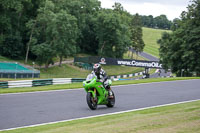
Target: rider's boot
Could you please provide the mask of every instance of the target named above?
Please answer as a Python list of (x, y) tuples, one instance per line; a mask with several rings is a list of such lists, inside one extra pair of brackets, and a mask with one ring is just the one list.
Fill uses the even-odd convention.
[(113, 98), (113, 93), (112, 95), (111, 87), (109, 86), (106, 87), (108, 91), (108, 98)]

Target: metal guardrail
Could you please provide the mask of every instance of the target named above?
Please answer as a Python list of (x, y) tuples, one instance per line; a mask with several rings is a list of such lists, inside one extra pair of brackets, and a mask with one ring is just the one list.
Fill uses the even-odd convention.
[(81, 82), (85, 80), (86, 79), (78, 78), (55, 78), (53, 79), (49, 79), (33, 80), (26, 80), (16, 81), (0, 82), (0, 88), (9, 88), (22, 87), (26, 87), (41, 86), (51, 85), (60, 84), (68, 84), (77, 82)]
[(8, 82), (0, 82), (0, 88), (8, 88)]
[(53, 83), (53, 79), (45, 79), (41, 80), (33, 80), (32, 82), (32, 86), (39, 86), (52, 85)]
[(53, 84), (67, 84), (72, 83), (72, 78), (54, 78), (53, 80)]
[(32, 87), (32, 80), (25, 80), (21, 81), (8, 81), (8, 88), (22, 87)]
[(74, 78), (73, 80), (72, 78), (72, 83), (77, 82), (82, 82), (87, 79), (78, 78)]

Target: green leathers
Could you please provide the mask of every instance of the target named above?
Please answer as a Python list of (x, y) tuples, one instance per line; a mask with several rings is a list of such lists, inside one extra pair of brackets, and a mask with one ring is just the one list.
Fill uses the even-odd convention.
[[(108, 107), (113, 107), (115, 103), (115, 97), (113, 92), (111, 91), (109, 95), (108, 96), (108, 91), (104, 88), (103, 83), (97, 80), (96, 76), (93, 75), (93, 74), (89, 74), (86, 80), (86, 81), (83, 82), (83, 86), (85, 90), (87, 93), (86, 99), (89, 107), (90, 109), (95, 110), (97, 107), (97, 105), (106, 105)], [(109, 81), (109, 85), (111, 85), (111, 81)]]

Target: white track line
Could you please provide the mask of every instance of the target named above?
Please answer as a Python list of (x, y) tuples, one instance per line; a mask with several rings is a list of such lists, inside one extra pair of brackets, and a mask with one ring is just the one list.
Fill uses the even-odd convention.
[[(29, 94), (42, 93), (46, 93), (57, 92), (70, 91), (83, 90), (83, 88), (76, 88), (74, 89), (66, 89), (56, 90), (42, 91), (27, 92), (17, 93), (12, 93), (0, 94), (0, 96), (9, 95), (14, 95), (25, 94)], [(180, 80), (166, 81), (155, 82), (147, 83), (130, 84), (124, 85), (120, 85), (112, 86), (112, 88), (115, 88), (127, 86), (134, 86), (141, 85), (154, 84), (158, 84), (172, 82), (182, 82), (194, 80), (200, 80), (200, 79), (189, 79), (187, 80)]]
[(159, 107), (163, 107), (166, 106), (179, 104), (192, 102), (199, 101), (200, 101), (200, 99), (195, 99), (197, 100), (192, 100), (179, 102), (166, 104), (154, 106), (147, 107), (136, 109), (123, 111), (111, 113), (104, 114), (91, 116), (78, 118), (65, 120), (52, 122), (45, 123), (32, 125), (19, 127), (14, 128), (4, 129), (0, 130), (1, 131), (5, 131), (18, 129), (25, 128), (40, 126), (46, 125), (49, 124), (54, 124), (62, 122), (68, 122), (70, 121), (79, 120), (93, 118), (104, 116), (119, 114), (130, 112), (140, 111), (142, 110), (155, 108)]

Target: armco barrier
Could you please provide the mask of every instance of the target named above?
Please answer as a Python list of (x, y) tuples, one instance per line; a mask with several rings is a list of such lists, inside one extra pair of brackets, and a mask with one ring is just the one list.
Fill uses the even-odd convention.
[(143, 74), (145, 71), (141, 72), (131, 74), (123, 75), (113, 76), (109, 76), (109, 78), (113, 80), (113, 79), (126, 78), (130, 78), (135, 76), (139, 76), (143, 75)]
[(25, 80), (21, 81), (8, 81), (8, 88), (21, 87), (32, 87), (32, 80)]
[(87, 79), (79, 78), (73, 78), (72, 81), (72, 83), (77, 82), (82, 82)]
[(39, 86), (52, 85), (53, 83), (53, 79), (45, 79), (41, 80), (33, 80), (32, 82), (32, 86)]
[(76, 78), (77, 79), (69, 78), (56, 78), (52, 79), (48, 79), (34, 80), (28, 80), (12, 81), (4, 82), (0, 82), (0, 88), (7, 88), (22, 87), (26, 87), (41, 86), (51, 85), (60, 84), (68, 84), (76, 82), (81, 82), (85, 80), (86, 79)]
[(56, 84), (67, 84), (72, 83), (72, 78), (56, 78), (54, 79), (53, 80), (53, 85)]
[[(79, 82), (82, 82), (86, 79), (82, 78), (52, 78), (54, 79), (49, 79), (33, 80), (26, 80), (16, 81), (0, 82), (0, 88), (9, 88), (20, 87), (24, 87), (41, 86), (49, 85), (60, 84), (67, 84)], [(139, 72), (139, 73), (128, 74), (126, 75), (110, 76), (109, 78), (113, 80), (116, 80), (120, 78), (126, 78), (135, 76), (142, 75), (143, 72)]]
[(0, 82), (0, 88), (8, 88), (8, 82)]

